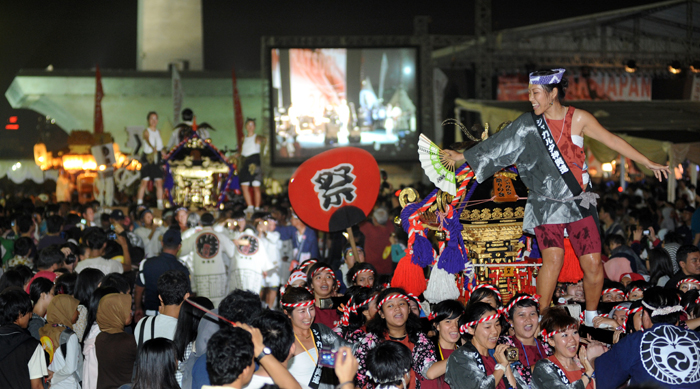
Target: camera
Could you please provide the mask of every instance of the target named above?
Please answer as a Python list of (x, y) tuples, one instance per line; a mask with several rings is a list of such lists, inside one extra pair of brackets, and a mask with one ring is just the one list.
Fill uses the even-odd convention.
[(648, 236), (650, 233), (651, 232), (647, 229), (643, 231), (643, 235)]
[(333, 351), (331, 348), (326, 346), (321, 348), (320, 352), (319, 365), (323, 367), (327, 367), (332, 368), (335, 366), (337, 351)]
[(505, 354), (506, 358), (510, 363), (515, 362), (519, 360), (519, 350), (515, 347), (510, 347), (505, 350)]

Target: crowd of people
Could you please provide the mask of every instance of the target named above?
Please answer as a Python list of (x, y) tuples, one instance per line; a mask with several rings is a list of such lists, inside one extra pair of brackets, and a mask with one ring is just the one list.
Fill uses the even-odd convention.
[(655, 382), (661, 386), (687, 388), (700, 386), (700, 340), (700, 250), (697, 245), (697, 214), (691, 205), (700, 198), (681, 191), (675, 205), (664, 201), (658, 186), (632, 185), (627, 192), (604, 192), (598, 206), (606, 277), (593, 326), (584, 326), (578, 315), (591, 297), (584, 293), (583, 282), (558, 284), (550, 306), (542, 307), (537, 296), (517, 294), (505, 306), (496, 287), (477, 284), (466, 301), (446, 300), (434, 305), (390, 285), (392, 272), (405, 247), (400, 229), (394, 227), (390, 200), (383, 198), (368, 220), (356, 228), (356, 255), (344, 237), (317, 234), (281, 203), (251, 214), (243, 205), (226, 208), (216, 214), (178, 209), (166, 210), (160, 218), (140, 203), (125, 214), (121, 209), (106, 210), (93, 203), (81, 205), (67, 203), (38, 205), (26, 198), (2, 210), (2, 270), (0, 302), (0, 382), (2, 388), (198, 388), (226, 385), (237, 388), (260, 388), (270, 385), (286, 388), (379, 387), (428, 388), (546, 388), (555, 387), (616, 388), (627, 383)]
[[(406, 233), (393, 223), (401, 208), (384, 173), (377, 203), (368, 219), (353, 228), (353, 234), (319, 233), (308, 226), (289, 208), (288, 197), (262, 198), (256, 155), (262, 142), (254, 134), (254, 121), (248, 120), (248, 169), (245, 201), (228, 203), (216, 210), (148, 209), (141, 190), (135, 203), (124, 208), (103, 208), (97, 203), (42, 203), (33, 198), (11, 199), (0, 211), (0, 388), (131, 389), (269, 388), (534, 389), (657, 388), (700, 388), (700, 217), (698, 189), (682, 180), (672, 204), (662, 186), (648, 181), (629, 185), (626, 191), (600, 181), (593, 192), (582, 146), (584, 133), (649, 168), (660, 181), (669, 169), (651, 161), (600, 126), (590, 113), (561, 105), (566, 87), (563, 69), (531, 73), (529, 94), (535, 113), (527, 113), (489, 139), (466, 150), (445, 152), (448, 160), (467, 161), (479, 183), (504, 167), (517, 163), (520, 177), (530, 190), (523, 225), (543, 254), (536, 295), (517, 293), (506, 302), (494, 284), (468, 284), (458, 300), (428, 301), (391, 284), (398, 262), (410, 252)], [(579, 282), (556, 283), (562, 267), (567, 234), (583, 273)], [(158, 154), (155, 132), (148, 135), (152, 153)], [(155, 128), (157, 116), (147, 115)]]

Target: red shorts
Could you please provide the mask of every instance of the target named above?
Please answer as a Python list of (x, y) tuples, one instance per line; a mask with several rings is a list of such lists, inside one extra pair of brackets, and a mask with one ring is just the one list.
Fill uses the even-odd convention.
[(540, 251), (553, 247), (564, 248), (564, 229), (566, 229), (577, 258), (590, 253), (601, 253), (601, 241), (598, 227), (592, 215), (575, 222), (560, 224), (549, 224), (541, 225), (535, 228), (535, 234)]

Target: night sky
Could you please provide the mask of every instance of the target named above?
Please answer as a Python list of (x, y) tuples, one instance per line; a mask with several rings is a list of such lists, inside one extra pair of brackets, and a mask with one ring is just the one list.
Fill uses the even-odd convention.
[[(474, 2), (469, 0), (457, 3), (440, 1), (242, 1), (202, 0), (204, 36), (204, 70), (229, 71), (234, 63), (240, 75), (257, 75), (260, 67), (260, 37), (264, 35), (405, 35), (413, 34), (413, 19), (415, 15), (429, 15), (431, 19), (430, 33), (468, 35), (473, 33), (473, 16)], [(103, 69), (136, 69), (137, 0), (113, 1), (40, 1), (32, 0), (8, 1), (0, 7), (0, 105), (0, 123), (6, 123), (9, 117), (19, 113), (12, 110), (4, 97), (4, 93), (20, 69), (42, 69), (51, 64), (57, 69), (93, 69), (97, 63)], [(505, 1), (493, 0), (493, 30), (539, 23), (563, 18), (640, 5), (655, 2), (640, 0), (534, 2), (509, 0)], [(20, 120), (32, 115), (20, 114)]]

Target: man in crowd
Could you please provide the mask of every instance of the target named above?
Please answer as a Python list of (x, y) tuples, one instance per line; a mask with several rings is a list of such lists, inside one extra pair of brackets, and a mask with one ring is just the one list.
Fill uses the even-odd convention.
[(697, 246), (689, 245), (684, 245), (679, 247), (676, 253), (676, 259), (680, 270), (673, 275), (666, 284), (664, 288), (676, 289), (679, 281), (688, 278), (695, 278), (700, 280), (700, 250)]
[(624, 237), (625, 235), (623, 227), (615, 220), (616, 212), (616, 208), (615, 204), (609, 201), (605, 201), (600, 208), (599, 213), (599, 219), (602, 225), (602, 229), (603, 233), (602, 238), (604, 239), (613, 234), (616, 234)]
[(189, 271), (176, 257), (181, 245), (180, 231), (176, 229), (169, 229), (164, 233), (162, 242), (163, 246), (162, 253), (158, 256), (146, 259), (140, 263), (139, 273), (135, 283), (135, 306), (134, 319), (137, 323), (144, 315), (153, 316), (157, 315), (160, 304), (158, 296), (158, 286), (159, 278), (168, 271), (174, 270), (182, 272), (189, 277)]
[(204, 213), (201, 217), (202, 230), (183, 241), (181, 255), (192, 254), (194, 290), (201, 296), (209, 298), (216, 307), (228, 295), (228, 275), (231, 262), (236, 250), (234, 243), (225, 234), (214, 231), (212, 227), (216, 218), (210, 213)]
[(387, 247), (391, 247), (390, 239), (391, 235), (394, 231), (394, 222), (389, 220), (389, 214), (385, 207), (378, 207), (373, 211), (371, 221), (366, 221), (360, 224), (360, 230), (366, 237), (371, 238), (365, 240), (364, 248), (366, 261), (374, 266), (379, 274), (385, 275), (389, 275), (393, 273), (393, 263), (390, 257), (384, 258), (383, 254)]
[(187, 273), (179, 270), (169, 270), (159, 277), (157, 283), (158, 298), (160, 303), (159, 310), (157, 316), (150, 316), (145, 319), (140, 321), (136, 326), (134, 335), (138, 346), (151, 339), (161, 337), (173, 340), (181, 307), (184, 302), (190, 295), (190, 281)]
[(86, 268), (94, 268), (100, 270), (106, 275), (112, 273), (124, 273), (124, 268), (122, 264), (115, 260), (102, 258), (106, 249), (108, 237), (105, 232), (97, 228), (93, 228), (87, 232), (83, 239), (87, 247), (85, 255), (87, 259), (81, 261), (76, 265), (75, 272), (79, 273)]
[[(283, 312), (269, 310), (265, 310), (254, 319), (251, 326), (260, 330), (263, 342), (269, 349), (272, 357), (279, 361), (286, 370), (289, 360), (294, 356), (295, 350), (295, 339), (293, 330), (290, 319)], [(255, 372), (249, 384), (244, 387), (244, 389), (261, 389), (264, 385), (275, 383), (269, 372), (263, 367)]]
[(319, 250), (316, 232), (304, 224), (295, 213), (292, 213), (291, 226), (278, 225), (275, 230), (280, 233), (280, 238), (282, 241), (291, 239), (293, 244), (294, 252), (292, 260), (292, 264), (300, 264), (309, 259), (319, 259)]
[(46, 219), (47, 231), (46, 235), (40, 239), (37, 245), (37, 250), (40, 251), (46, 247), (54, 244), (59, 245), (64, 244), (65, 241), (60, 235), (63, 225), (64, 219), (60, 216), (54, 215), (50, 216)]

